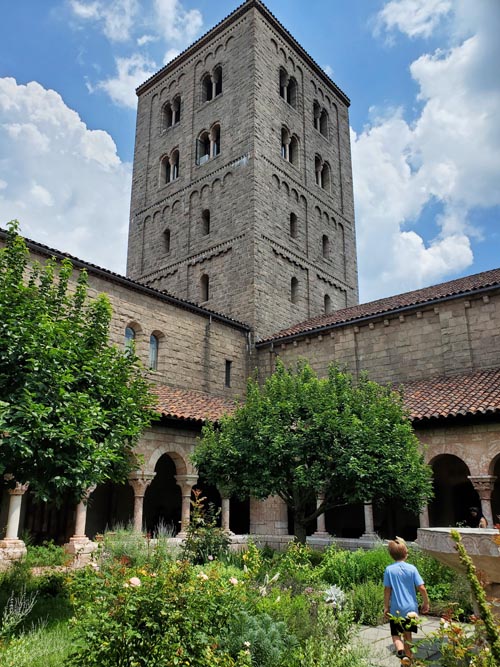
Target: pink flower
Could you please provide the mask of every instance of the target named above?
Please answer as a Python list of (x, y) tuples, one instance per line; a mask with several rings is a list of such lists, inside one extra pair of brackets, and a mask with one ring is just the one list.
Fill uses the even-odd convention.
[(133, 577), (129, 579), (129, 582), (130, 586), (134, 587), (138, 587), (141, 586), (141, 582), (139, 578), (137, 577)]
[(229, 580), (229, 582), (233, 585), (237, 585), (238, 583), (238, 582), (237, 578), (233, 577), (232, 576)]

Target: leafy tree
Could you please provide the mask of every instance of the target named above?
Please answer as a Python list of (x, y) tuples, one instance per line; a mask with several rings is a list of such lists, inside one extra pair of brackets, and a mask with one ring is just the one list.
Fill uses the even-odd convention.
[(108, 344), (111, 308), (106, 295), (89, 299), (87, 273), (80, 272), (75, 285), (71, 280), (74, 268), (68, 259), (59, 263), (53, 258), (43, 265), (29, 263), (29, 253), (24, 240), (18, 233), (18, 222), (9, 222), (6, 246), (0, 250), (0, 474), (11, 473), (18, 482), (30, 482), (30, 490), (41, 500), (61, 501), (66, 496), (78, 501), (90, 486), (108, 481), (122, 481), (134, 465), (133, 449), (140, 435), (152, 421), (154, 401), (133, 351), (125, 353)]
[[(210, 424), (204, 428), (201, 441), (194, 454), (194, 460), (208, 482), (240, 497), (251, 496), (262, 499), (272, 495), (279, 495), (294, 513), (295, 536), (305, 542), (307, 526), (327, 509), (352, 503), (392, 501), (417, 514), (431, 494), (431, 473), (422, 456), (420, 443), (414, 434), (404, 408), (401, 395), (362, 376), (357, 380), (332, 364), (326, 379), (319, 379), (306, 362), (300, 362), (295, 370), (289, 370), (278, 360), (277, 369), (262, 387), (254, 380), (249, 381), (246, 402), (232, 415), (223, 417), (218, 426)], [(322, 495), (325, 500), (317, 507), (317, 497)]]

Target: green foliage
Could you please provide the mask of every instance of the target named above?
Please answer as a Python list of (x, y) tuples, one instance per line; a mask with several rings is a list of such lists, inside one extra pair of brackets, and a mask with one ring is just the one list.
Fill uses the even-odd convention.
[(27, 245), (18, 233), (18, 224), (13, 222), (8, 225), (7, 245), (0, 251), (0, 431), (0, 474), (11, 473), (18, 482), (30, 482), (30, 491), (40, 500), (61, 501), (69, 496), (79, 501), (90, 486), (110, 480), (122, 481), (134, 465), (133, 449), (145, 427), (152, 422), (154, 400), (136, 357), (108, 344), (111, 309), (108, 299), (103, 294), (93, 300), (89, 299), (87, 274), (82, 271), (72, 286), (73, 266), (69, 260), (48, 260), (45, 265), (29, 266)]
[(308, 584), (314, 581), (314, 574), (312, 564), (312, 558), (313, 550), (308, 546), (297, 541), (293, 541), (289, 543), (285, 552), (277, 557), (272, 564), (271, 572), (275, 573), (279, 573), (281, 584), (285, 587), (289, 586), (295, 591), (300, 591)]
[(358, 623), (366, 625), (375, 626), (379, 625), (384, 622), (383, 612), (381, 603), (384, 596), (384, 588), (382, 582), (377, 582), (368, 580), (355, 585), (351, 592), (351, 601), (354, 619)]
[(205, 667), (210, 664), (229, 667), (246, 663), (234, 661), (239, 658), (220, 648), (221, 642), (231, 631), (231, 623), (245, 607), (245, 588), (226, 579), (222, 567), (212, 567), (206, 572), (192, 566), (186, 561), (174, 563), (166, 562), (158, 572), (144, 567), (135, 571), (119, 566), (95, 573), (91, 569), (74, 579), (74, 594), (76, 607), (75, 626), (78, 648), (67, 664), (84, 667), (115, 667), (119, 665), (145, 665), (152, 667), (187, 664), (193, 667)]
[(256, 609), (260, 612), (268, 614), (277, 621), (283, 621), (294, 636), (300, 641), (304, 641), (314, 634), (314, 630), (317, 620), (317, 613), (318, 605), (322, 602), (321, 594), (308, 587), (299, 594), (294, 593), (290, 588), (284, 589), (277, 587), (269, 591), (268, 595), (257, 598), (256, 603)]
[(0, 648), (0, 664), (4, 667), (63, 667), (67, 664), (66, 660), (73, 648), (73, 641), (72, 632), (67, 623), (60, 622), (50, 627), (40, 624), (10, 641), (4, 649)]
[(189, 525), (187, 531), (187, 535), (182, 548), (182, 557), (194, 564), (201, 564), (226, 557), (229, 550), (230, 538), (222, 529), (217, 526), (217, 519), (219, 512), (210, 503), (206, 509), (204, 503), (207, 498), (201, 497), (201, 490), (195, 489), (193, 493), (195, 497), (191, 502), (192, 506)]
[(326, 549), (322, 562), (317, 569), (317, 576), (329, 583), (338, 585), (345, 590), (354, 586), (368, 581), (381, 582), (385, 568), (393, 562), (385, 546), (380, 546), (368, 551), (358, 550), (353, 552), (339, 549), (334, 544)]
[(244, 611), (238, 615), (226, 640), (226, 645), (231, 655), (236, 655), (238, 651), (248, 649), (250, 654), (253, 667), (278, 667), (285, 664), (283, 658), (297, 643), (294, 637), (288, 631), (284, 622), (275, 621), (268, 615), (264, 613), (253, 615)]
[(47, 541), (39, 546), (32, 546), (28, 545), (27, 550), (27, 554), (25, 560), (27, 566), (32, 567), (48, 567), (63, 566), (68, 564), (68, 555), (62, 546), (55, 545), (52, 541)]
[[(249, 380), (246, 401), (233, 415), (222, 418), (218, 427), (209, 424), (204, 428), (201, 441), (194, 454), (194, 461), (209, 482), (233, 494), (263, 498), (278, 494), (294, 512), (296, 537), (305, 543), (306, 527), (328, 508), (348, 503), (394, 501), (409, 510), (417, 513), (431, 494), (431, 473), (423, 458), (418, 441), (407, 418), (400, 395), (363, 377), (356, 381), (351, 375), (331, 365), (327, 379), (319, 379), (306, 362), (300, 363), (295, 370), (289, 370), (278, 360), (276, 372), (261, 387), (255, 380)], [(319, 508), (315, 505), (319, 494), (326, 498)]]

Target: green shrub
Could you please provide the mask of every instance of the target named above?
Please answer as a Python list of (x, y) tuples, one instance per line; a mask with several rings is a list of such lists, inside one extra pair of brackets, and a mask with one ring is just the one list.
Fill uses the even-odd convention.
[(57, 545), (52, 541), (46, 541), (40, 546), (27, 546), (27, 554), (25, 558), (25, 562), (28, 567), (51, 567), (68, 565), (71, 560), (71, 556), (66, 553), (63, 547)]
[(312, 549), (308, 546), (298, 542), (294, 541), (289, 543), (285, 552), (273, 560), (272, 565), (271, 572), (276, 575), (279, 571), (280, 582), (283, 587), (291, 587), (295, 593), (300, 593), (308, 583), (312, 583), (315, 579), (314, 569), (312, 565)]
[(66, 664), (81, 667), (115, 667), (119, 665), (132, 665), (156, 667), (175, 664), (173, 656), (179, 657), (179, 665), (188, 664), (192, 667), (204, 667), (211, 665), (229, 666), (250, 664), (245, 656), (233, 657), (221, 647), (221, 640), (231, 632), (231, 624), (246, 607), (246, 587), (236, 579), (232, 582), (225, 574), (222, 566), (209, 568), (206, 572), (184, 561), (177, 563), (167, 562), (161, 571), (155, 572), (148, 566), (131, 570), (119, 565), (94, 573), (89, 567), (85, 573), (74, 579), (76, 651)]
[(3, 647), (0, 646), (0, 664), (4, 667), (62, 667), (68, 664), (67, 659), (73, 647), (72, 632), (66, 621), (49, 627), (43, 625), (39, 625), (29, 631), (13, 639)]
[(339, 585), (344, 591), (358, 584), (369, 581), (377, 582), (382, 581), (384, 570), (392, 561), (386, 548), (382, 546), (366, 551), (360, 549), (353, 552), (339, 549), (333, 544), (326, 551), (317, 572), (320, 578), (331, 584)]
[(206, 509), (204, 505), (205, 498), (201, 497), (201, 492), (195, 488), (194, 493), (195, 499), (191, 501), (192, 507), (190, 521), (187, 531), (187, 535), (182, 548), (182, 557), (194, 564), (202, 564), (215, 559), (224, 559), (229, 553), (230, 539), (226, 532), (217, 526), (217, 519), (220, 512), (210, 503)]
[(350, 594), (354, 620), (359, 623), (365, 625), (376, 626), (384, 622), (383, 610), (384, 588), (382, 582), (366, 581), (354, 586)]
[(303, 594), (296, 595), (289, 589), (283, 590), (279, 588), (275, 588), (269, 592), (267, 596), (257, 598), (256, 605), (256, 609), (260, 612), (269, 614), (275, 620), (284, 622), (291, 633), (301, 641), (308, 639), (314, 633), (314, 629), (317, 619), (317, 607), (322, 601), (322, 595), (311, 588), (307, 588)]

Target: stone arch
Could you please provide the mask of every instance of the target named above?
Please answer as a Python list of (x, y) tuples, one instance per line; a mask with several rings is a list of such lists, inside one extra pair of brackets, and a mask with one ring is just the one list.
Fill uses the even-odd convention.
[(291, 194), (295, 200), (297, 203), (299, 199), (299, 196), (297, 190), (294, 188), (291, 189)]
[(226, 51), (229, 45), (234, 39), (234, 37), (233, 36), (229, 36), (225, 43), (225, 49)]
[(220, 178), (216, 178), (212, 183), (212, 188), (211, 186), (212, 192), (216, 190), (216, 188), (222, 189), (222, 182)]
[(277, 189), (280, 189), (281, 185), (279, 177), (275, 174), (273, 174), (272, 177), (273, 184), (275, 185)]
[(284, 191), (285, 191), (288, 196), (290, 195), (290, 189), (288, 185), (284, 180), (282, 183), (282, 187)]
[(233, 173), (229, 171), (229, 172), (226, 173), (223, 178), (223, 185), (224, 187), (231, 183), (234, 178)]
[(273, 39), (271, 37), (271, 43), (274, 48), (276, 53), (278, 53), (278, 46), (277, 42)]
[(181, 489), (176, 481), (176, 476), (180, 474), (179, 467), (174, 454), (168, 451), (158, 457), (153, 470), (155, 475), (145, 494), (144, 501), (143, 519), (147, 532), (154, 536), (164, 525), (171, 533), (176, 534), (180, 528), (182, 501)]
[(216, 48), (214, 52), (214, 57), (217, 57), (219, 53), (223, 50), (224, 46), (221, 44), (219, 44)]
[(283, 48), (280, 47), (279, 52), (282, 58), (285, 63), (287, 62), (287, 57), (285, 52)]
[(214, 57), (214, 56), (213, 52), (210, 52), (205, 56), (204, 61), (205, 65), (207, 64), (208, 60)]
[(190, 195), (190, 204), (195, 206), (200, 198), (200, 193), (196, 190), (194, 190)]
[(174, 443), (164, 443), (166, 444), (159, 445), (152, 453), (144, 466), (144, 471), (149, 474), (154, 472), (156, 466), (160, 458), (166, 454), (174, 461), (176, 469), (176, 474), (181, 475), (193, 475), (197, 474), (193, 464), (190, 463), (189, 458), (189, 453), (181, 446)]
[(433, 469), (434, 491), (434, 497), (429, 506), (429, 520), (431, 526), (453, 526), (466, 521), (468, 517), (468, 507), (473, 506), (480, 506), (480, 499), (471, 482), (468, 478), (471, 473), (465, 461), (454, 454), (446, 453), (435, 454), (429, 463)]
[(210, 190), (210, 186), (209, 184), (205, 184), (201, 189), (200, 193), (200, 197), (203, 198), (207, 196), (209, 194)]
[(183, 85), (182, 82), (182, 81), (185, 77), (186, 76), (185, 73), (180, 73), (180, 74), (177, 80), (177, 84), (179, 85)]

